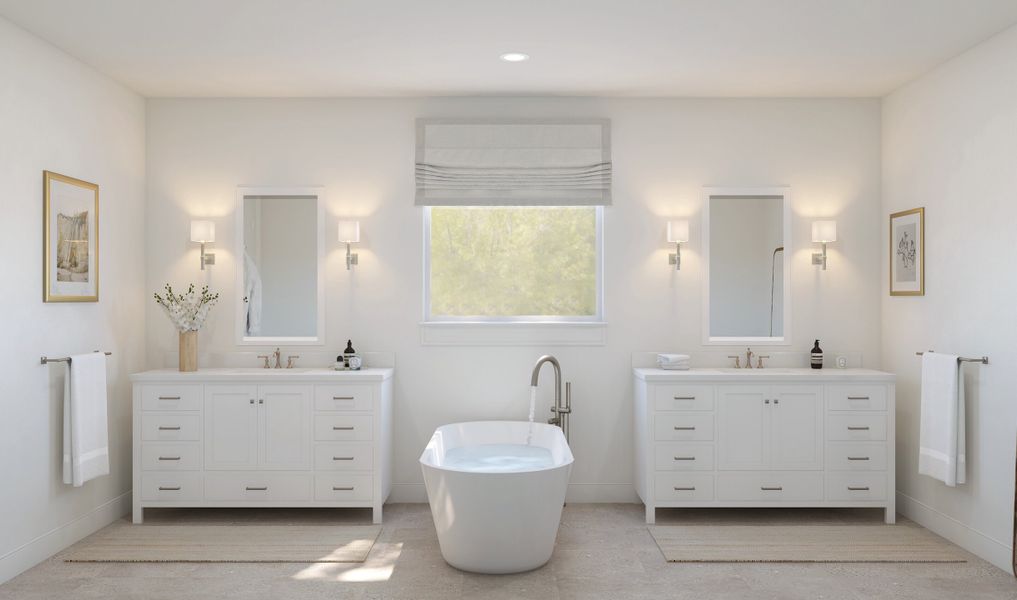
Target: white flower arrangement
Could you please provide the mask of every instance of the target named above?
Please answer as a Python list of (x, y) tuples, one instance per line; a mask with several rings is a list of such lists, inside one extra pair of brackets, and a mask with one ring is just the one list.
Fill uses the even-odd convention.
[(204, 324), (210, 310), (219, 299), (219, 294), (210, 294), (207, 285), (202, 288), (200, 294), (195, 293), (195, 287), (192, 283), (184, 294), (175, 294), (170, 285), (166, 283), (165, 288), (166, 293), (165, 297), (155, 292), (154, 297), (157, 303), (161, 306), (176, 328), (182, 333), (199, 330)]

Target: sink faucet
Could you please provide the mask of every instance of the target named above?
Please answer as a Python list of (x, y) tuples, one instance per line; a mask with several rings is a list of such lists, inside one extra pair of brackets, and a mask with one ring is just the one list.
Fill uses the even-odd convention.
[(752, 368), (752, 365), (751, 361), (754, 354), (749, 347), (746, 350), (746, 364), (744, 368)]
[(571, 411), (571, 382), (565, 382), (565, 405), (562, 407), (561, 380), (561, 369), (558, 360), (550, 355), (544, 355), (538, 359), (533, 369), (531, 377), (531, 387), (537, 387), (541, 368), (545, 363), (550, 363), (554, 369), (555, 377), (555, 399), (554, 406), (550, 409), (554, 416), (548, 420), (549, 424), (560, 426), (568, 442), (569, 430), (569, 415)]
[(275, 359), (275, 363), (274, 368), (277, 369), (282, 369), (281, 356), (281, 352), (279, 347), (272, 353)]

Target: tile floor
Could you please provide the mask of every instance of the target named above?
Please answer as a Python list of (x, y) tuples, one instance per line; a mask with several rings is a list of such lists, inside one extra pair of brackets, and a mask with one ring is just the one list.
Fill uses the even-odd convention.
[[(391, 505), (386, 508), (384, 528), (366, 564), (103, 564), (63, 563), (60, 554), (0, 586), (0, 600), (115, 599), (191, 600), (216, 598), (244, 600), (367, 599), (429, 600), (434, 599), (534, 600), (727, 599), (873, 599), (964, 600), (1017, 598), (1017, 581), (1009, 574), (973, 556), (962, 564), (666, 564), (644, 524), (641, 505), (582, 505), (566, 506), (555, 552), (550, 564), (529, 574), (488, 576), (460, 572), (443, 563), (427, 505)], [(325, 522), (368, 523), (371, 514), (357, 510), (188, 510), (147, 510), (147, 522), (227, 523), (232, 522), (291, 523)], [(708, 522), (846, 522), (881, 519), (881, 511), (855, 510), (658, 511), (658, 524), (695, 521)], [(131, 527), (125, 519), (110, 527)]]

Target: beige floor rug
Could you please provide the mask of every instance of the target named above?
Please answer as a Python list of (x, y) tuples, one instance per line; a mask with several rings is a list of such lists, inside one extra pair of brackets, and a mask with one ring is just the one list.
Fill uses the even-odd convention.
[(912, 523), (894, 525), (861, 524), (857, 525), (677, 525), (648, 527), (667, 562), (768, 562), (823, 563), (832, 562), (861, 563), (944, 563), (967, 562), (963, 552), (942, 538)]
[(68, 562), (234, 562), (357, 563), (365, 561), (381, 530), (378, 526), (289, 525), (169, 525), (115, 526), (102, 530), (70, 549), (64, 560)]

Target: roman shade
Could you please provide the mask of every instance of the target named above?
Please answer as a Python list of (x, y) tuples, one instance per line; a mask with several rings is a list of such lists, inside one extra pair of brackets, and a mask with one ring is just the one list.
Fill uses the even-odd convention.
[(416, 176), (415, 204), (425, 206), (574, 206), (611, 204), (610, 121), (605, 119), (583, 120), (470, 121), (421, 119), (417, 121)]

